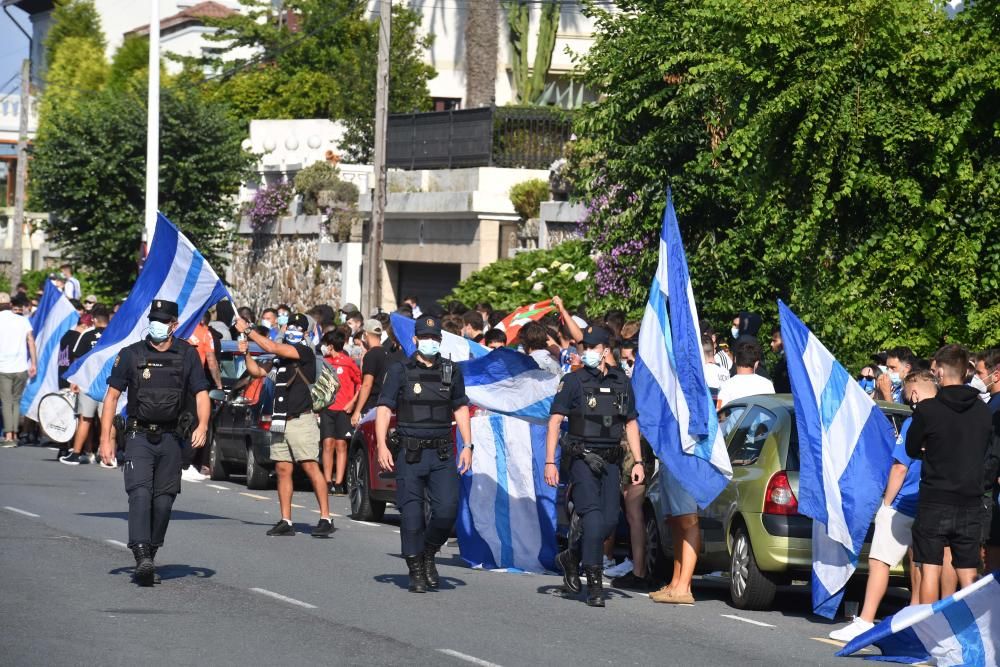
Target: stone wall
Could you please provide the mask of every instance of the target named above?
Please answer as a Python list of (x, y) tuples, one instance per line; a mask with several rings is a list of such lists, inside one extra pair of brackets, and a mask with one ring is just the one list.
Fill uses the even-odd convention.
[(231, 280), (230, 291), (238, 306), (248, 305), (258, 314), (265, 307), (287, 302), (295, 310), (303, 311), (316, 304), (338, 305), (341, 299), (342, 279), (340, 262), (319, 262), (319, 248), (320, 240), (319, 236), (291, 237), (271, 235), (257, 235), (250, 237), (240, 235), (235, 242), (230, 271)]

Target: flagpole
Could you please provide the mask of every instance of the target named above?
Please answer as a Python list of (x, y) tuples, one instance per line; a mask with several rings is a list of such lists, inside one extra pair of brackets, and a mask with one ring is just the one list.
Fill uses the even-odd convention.
[(160, 91), (159, 47), (160, 37), (159, 0), (150, 0), (149, 51), (148, 70), (148, 103), (145, 208), (143, 237), (147, 253), (151, 243), (156, 224), (158, 207), (159, 156), (159, 113)]

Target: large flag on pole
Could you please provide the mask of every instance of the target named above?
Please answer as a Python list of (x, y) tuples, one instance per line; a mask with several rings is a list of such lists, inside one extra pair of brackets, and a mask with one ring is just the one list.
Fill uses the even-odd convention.
[(935, 603), (907, 607), (851, 641), (836, 656), (849, 656), (870, 645), (876, 645), (881, 651), (883, 656), (873, 659), (911, 664), (930, 662), (940, 667), (958, 665), (969, 667), (986, 667), (1000, 664), (1000, 583), (998, 570), (946, 599)]
[(103, 400), (112, 366), (120, 348), (143, 339), (149, 327), (148, 313), (151, 302), (156, 298), (178, 303), (179, 323), (174, 335), (180, 338), (189, 337), (207, 309), (224, 298), (230, 298), (228, 291), (210, 265), (186, 237), (162, 214), (158, 214), (157, 222), (152, 245), (142, 270), (127, 299), (111, 320), (109, 325), (94, 349), (75, 362), (64, 377), (76, 384), (94, 400)]
[(874, 402), (829, 351), (784, 303), (778, 300), (780, 324), (793, 396), (798, 433), (800, 466), (799, 511), (813, 519), (812, 552), (813, 557), (812, 598), (814, 613), (833, 619), (843, 596), (844, 588), (855, 569), (867, 532), (883, 496), (895, 442), (894, 427)]
[(659, 261), (640, 329), (637, 361), (632, 379), (639, 415), (639, 426), (657, 456), (703, 508), (718, 496), (732, 478), (732, 470), (718, 422), (713, 400), (704, 377), (699, 324), (683, 246), (671, 196), (668, 191), (659, 246)]
[(45, 289), (37, 310), (30, 320), (35, 339), (37, 359), (37, 374), (27, 384), (21, 400), (21, 413), (36, 422), (38, 418), (38, 405), (44, 396), (59, 389), (58, 361), (60, 340), (64, 334), (77, 324), (79, 317), (75, 308), (66, 296), (50, 281), (46, 281)]

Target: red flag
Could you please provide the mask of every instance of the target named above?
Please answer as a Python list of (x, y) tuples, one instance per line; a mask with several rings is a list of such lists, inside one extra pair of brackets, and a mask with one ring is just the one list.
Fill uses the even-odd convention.
[(552, 304), (550, 299), (544, 301), (520, 307), (514, 311), (502, 321), (501, 326), (504, 330), (506, 334), (508, 344), (513, 344), (517, 339), (520, 328), (527, 323), (533, 321), (537, 321), (549, 314), (556, 312), (556, 308)]

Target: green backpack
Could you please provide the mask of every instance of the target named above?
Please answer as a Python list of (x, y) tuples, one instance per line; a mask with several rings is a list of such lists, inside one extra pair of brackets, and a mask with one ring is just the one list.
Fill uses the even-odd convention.
[(329, 407), (334, 401), (340, 387), (340, 383), (334, 370), (323, 358), (316, 355), (315, 383), (309, 383), (298, 365), (295, 370), (299, 378), (309, 386), (312, 403), (312, 410), (317, 413), (321, 412)]

